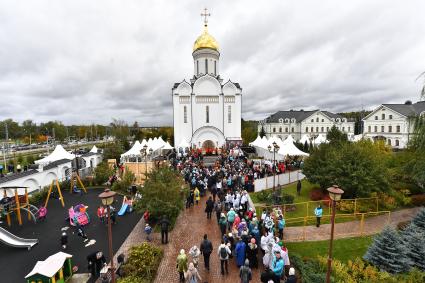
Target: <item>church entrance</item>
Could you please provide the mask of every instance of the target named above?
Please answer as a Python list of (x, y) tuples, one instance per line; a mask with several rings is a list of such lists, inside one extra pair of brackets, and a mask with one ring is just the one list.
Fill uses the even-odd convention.
[(207, 151), (214, 150), (216, 146), (214, 142), (210, 140), (207, 140), (203, 142), (202, 147), (203, 149)]

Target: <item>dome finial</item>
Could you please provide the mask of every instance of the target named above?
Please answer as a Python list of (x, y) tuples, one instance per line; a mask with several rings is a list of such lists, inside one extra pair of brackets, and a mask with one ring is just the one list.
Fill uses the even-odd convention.
[(208, 23), (208, 18), (206, 18), (212, 15), (210, 13), (206, 13), (208, 12), (207, 8), (204, 8), (204, 12), (202, 13), (201, 11), (201, 17), (204, 17), (204, 26), (207, 27)]

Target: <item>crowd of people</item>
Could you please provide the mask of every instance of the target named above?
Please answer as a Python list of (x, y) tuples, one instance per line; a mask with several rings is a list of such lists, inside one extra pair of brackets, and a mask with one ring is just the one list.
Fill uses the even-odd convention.
[(221, 233), (221, 242), (213, 244), (205, 234), (199, 248), (195, 246), (190, 249), (188, 253), (182, 248), (177, 258), (177, 268), (180, 275), (180, 282), (202, 282), (199, 272), (199, 256), (203, 256), (205, 270), (209, 271), (210, 255), (214, 253), (214, 247), (220, 262), (220, 271), (223, 276), (229, 274), (229, 264), (234, 264), (238, 267), (240, 282), (247, 283), (252, 280), (252, 270), (263, 266), (265, 271), (261, 273), (261, 282), (296, 282), (295, 271), (290, 265), (288, 251), (282, 240), (285, 222), (282, 212), (278, 209), (269, 211), (265, 210), (258, 217), (256, 212), (250, 204), (248, 192), (253, 190), (254, 180), (267, 174), (268, 170), (280, 170), (257, 164), (247, 159), (237, 147), (236, 149), (219, 155), (214, 165), (204, 165), (202, 155), (189, 155), (173, 162), (176, 169), (180, 170), (183, 177), (190, 187), (190, 192), (186, 201), (186, 208), (198, 205), (202, 197), (206, 198), (205, 211), (207, 219), (211, 219), (214, 213), (216, 219), (216, 223)]

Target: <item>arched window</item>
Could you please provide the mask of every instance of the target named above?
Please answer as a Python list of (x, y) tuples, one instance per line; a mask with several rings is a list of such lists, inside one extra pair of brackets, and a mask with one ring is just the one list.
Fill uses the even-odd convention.
[(218, 62), (214, 61), (214, 75), (217, 75), (217, 64), (216, 63)]
[(184, 106), (184, 123), (187, 123), (187, 106)]
[(307, 133), (309, 128), (307, 127), (306, 127), (306, 131)]
[(199, 74), (199, 60), (197, 60), (196, 63), (196, 72), (198, 76)]
[(205, 59), (205, 74), (208, 74), (208, 59)]
[(281, 134), (282, 130), (282, 127), (279, 127), (279, 131)]
[(324, 127), (321, 127), (321, 132), (324, 132)]
[(209, 106), (206, 106), (206, 123), (209, 123)]
[(399, 144), (399, 140), (395, 140), (395, 146), (399, 147), (397, 146), (401, 145)]
[(314, 128), (312, 126), (311, 128), (311, 132), (314, 132)]
[(231, 107), (229, 104), (228, 109), (228, 123), (231, 123), (232, 119), (231, 118)]

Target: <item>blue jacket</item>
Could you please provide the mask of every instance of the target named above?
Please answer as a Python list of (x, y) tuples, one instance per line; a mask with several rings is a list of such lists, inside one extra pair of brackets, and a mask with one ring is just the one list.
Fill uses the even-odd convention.
[(241, 241), (240, 241), (238, 242), (237, 243), (235, 249), (236, 262), (238, 266), (243, 266), (245, 261), (246, 247), (246, 246), (245, 242)]
[(273, 256), (273, 259), (271, 268), (274, 273), (278, 276), (280, 277), (282, 275), (284, 268), (284, 262), (283, 258), (279, 258), (281, 259), (277, 260), (276, 256)]
[(317, 218), (318, 217), (322, 217), (323, 211), (323, 209), (318, 207), (316, 208), (315, 208), (314, 212)]
[(278, 222), (278, 229), (283, 229), (285, 226), (285, 222), (286, 224), (285, 219), (280, 219)]

